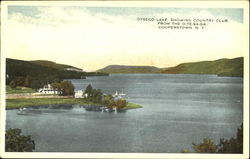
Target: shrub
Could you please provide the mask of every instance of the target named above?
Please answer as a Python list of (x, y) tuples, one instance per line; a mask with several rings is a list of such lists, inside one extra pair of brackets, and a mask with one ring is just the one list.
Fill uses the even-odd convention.
[(16, 129), (18, 128), (13, 129), (11, 128), (7, 130), (5, 136), (5, 151), (10, 152), (32, 152), (35, 148), (35, 144), (34, 140), (31, 139), (31, 136), (27, 136), (21, 135), (21, 129)]

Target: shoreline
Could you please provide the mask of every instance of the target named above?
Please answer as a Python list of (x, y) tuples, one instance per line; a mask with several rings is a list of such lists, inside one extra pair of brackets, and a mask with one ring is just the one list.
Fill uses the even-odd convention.
[[(85, 101), (81, 98), (17, 98), (13, 99), (6, 99), (6, 105), (5, 110), (17, 109), (26, 107), (38, 107), (44, 105), (54, 105), (65, 104), (80, 105), (85, 106), (89, 105), (96, 106), (103, 106), (102, 104), (87, 102), (89, 101)], [(142, 106), (138, 104), (132, 103), (129, 102), (126, 107), (123, 108), (126, 109), (131, 109), (142, 108)]]

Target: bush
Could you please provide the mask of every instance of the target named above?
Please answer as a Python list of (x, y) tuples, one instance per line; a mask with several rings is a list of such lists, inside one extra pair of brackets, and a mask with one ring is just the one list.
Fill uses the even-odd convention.
[(13, 89), (17, 87), (17, 85), (15, 81), (13, 80), (12, 80), (9, 85), (11, 85), (9, 86)]
[[(195, 152), (202, 153), (243, 153), (243, 124), (241, 124), (240, 128), (237, 129), (237, 134), (236, 138), (233, 138), (233, 137), (228, 140), (223, 139), (225, 138), (220, 139), (220, 142), (217, 146), (211, 139), (205, 138), (204, 138), (202, 143), (198, 144), (193, 143), (193, 148)], [(181, 151), (184, 152), (189, 152), (188, 148)]]
[(193, 143), (193, 149), (196, 151), (194, 152), (203, 153), (213, 153), (217, 152), (217, 147), (214, 142), (210, 139), (206, 138), (204, 138), (203, 141), (203, 143), (197, 144)]
[(218, 152), (223, 153), (243, 153), (243, 123), (237, 130), (237, 134), (236, 138), (232, 138), (228, 140), (222, 139), (220, 141)]
[(122, 99), (117, 99), (119, 100), (115, 101), (115, 105), (117, 109), (121, 109), (125, 107), (126, 107), (127, 103), (127, 101), (125, 99), (121, 98)]
[(16, 129), (18, 128), (13, 129), (11, 128), (7, 130), (5, 136), (5, 151), (8, 152), (32, 152), (35, 148), (35, 144), (34, 140), (31, 139), (31, 136), (27, 136), (21, 135), (21, 129)]

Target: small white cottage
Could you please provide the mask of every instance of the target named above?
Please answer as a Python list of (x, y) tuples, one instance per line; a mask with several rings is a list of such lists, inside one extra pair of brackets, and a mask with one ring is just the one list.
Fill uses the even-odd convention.
[(83, 98), (83, 91), (82, 90), (79, 90), (75, 91), (75, 98)]

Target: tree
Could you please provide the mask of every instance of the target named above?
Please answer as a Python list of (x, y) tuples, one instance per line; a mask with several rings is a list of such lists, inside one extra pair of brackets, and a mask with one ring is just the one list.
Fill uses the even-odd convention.
[(105, 94), (103, 103), (106, 107), (110, 108), (114, 108), (112, 107), (116, 105), (115, 104), (114, 97), (110, 94), (106, 95)]
[[(225, 138), (220, 139), (220, 142), (217, 146), (211, 139), (205, 138), (203, 139), (203, 143), (197, 144), (193, 143), (193, 148), (195, 152), (202, 153), (243, 153), (243, 124), (241, 124), (240, 128), (237, 129), (237, 133), (236, 138), (233, 138), (233, 137), (228, 140), (223, 139)], [(181, 151), (184, 152), (189, 152), (188, 148)]]
[(115, 105), (117, 109), (121, 109), (125, 107), (126, 107), (127, 103), (127, 101), (123, 98), (118, 99), (116, 102), (115, 100)]
[(237, 134), (236, 138), (232, 138), (228, 140), (222, 139), (220, 139), (220, 143), (218, 147), (219, 147), (218, 152), (223, 153), (243, 153), (243, 124), (241, 124), (240, 128), (237, 129)]
[(93, 89), (91, 85), (89, 84), (86, 88), (84, 92), (84, 96), (86, 93), (87, 95), (86, 101), (87, 100), (94, 103), (101, 103), (103, 98), (103, 94), (100, 89)]
[(87, 94), (88, 96), (89, 97), (92, 93), (93, 89), (90, 83), (86, 88), (84, 92), (84, 94)]
[(71, 81), (62, 81), (60, 84), (60, 86), (62, 90), (62, 95), (66, 96), (68, 95), (71, 96), (69, 95), (74, 95), (74, 87)]
[(61, 89), (61, 84), (57, 82), (55, 82), (51, 84), (52, 88), (55, 90), (61, 90), (62, 88)]
[(16, 80), (12, 80), (9, 85), (11, 85), (9, 86), (13, 89), (17, 87), (17, 85), (15, 81)]
[(35, 144), (34, 140), (31, 139), (31, 136), (20, 135), (22, 134), (21, 129), (16, 129), (18, 128), (13, 129), (11, 128), (7, 130), (5, 134), (5, 151), (10, 152), (32, 152), (35, 148)]
[(36, 79), (34, 80), (32, 80), (30, 86), (32, 88), (38, 90), (38, 89), (43, 87), (44, 83), (43, 81)]
[(26, 87), (30, 87), (31, 85), (31, 78), (28, 74), (25, 78), (24, 83), (25, 88)]
[(96, 98), (98, 103), (101, 103), (103, 98), (103, 94), (100, 89), (97, 89), (97, 94)]
[(203, 141), (203, 143), (197, 144), (193, 143), (193, 149), (196, 151), (194, 152), (203, 153), (215, 153), (217, 151), (217, 147), (215, 143), (210, 139), (206, 138), (204, 138)]
[(25, 77), (20, 76), (18, 77), (17, 77), (14, 79), (16, 83), (17, 86), (24, 86), (25, 81)]

